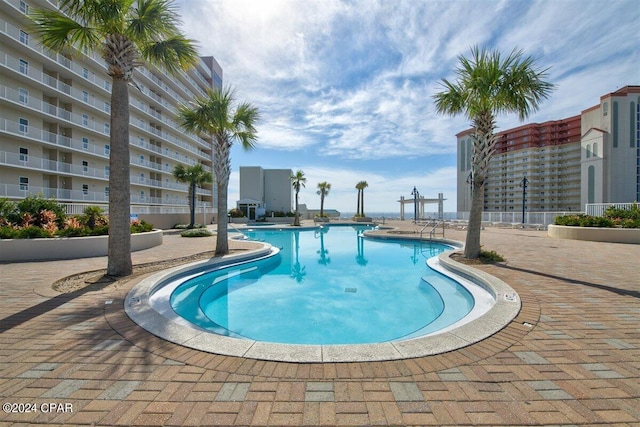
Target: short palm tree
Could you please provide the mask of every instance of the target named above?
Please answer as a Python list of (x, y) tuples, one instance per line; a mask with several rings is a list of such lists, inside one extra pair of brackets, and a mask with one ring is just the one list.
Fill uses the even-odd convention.
[(57, 52), (91, 51), (100, 53), (107, 66), (107, 73), (112, 79), (110, 137), (109, 214), (109, 234), (107, 276), (124, 276), (132, 274), (130, 223), (129, 88), (135, 68), (147, 64), (163, 66), (171, 73), (194, 66), (198, 58), (194, 44), (181, 33), (177, 16), (170, 0), (59, 0), (57, 10), (36, 10), (30, 15), (34, 25), (33, 31), (41, 40), (43, 45)]
[(484, 201), (484, 186), (490, 159), (494, 151), (497, 140), (494, 132), (496, 127), (495, 118), (497, 114), (508, 113), (518, 113), (520, 120), (526, 119), (530, 113), (537, 110), (541, 102), (548, 97), (555, 86), (546, 80), (548, 69), (537, 69), (533, 57), (523, 57), (523, 51), (514, 49), (506, 58), (502, 56), (499, 51), (491, 51), (476, 46), (471, 49), (471, 58), (459, 57), (460, 64), (456, 70), (457, 81), (453, 82), (443, 79), (442, 84), (445, 90), (434, 95), (436, 108), (439, 113), (451, 115), (463, 114), (471, 121), (474, 132), (471, 136), (473, 149), (472, 162), (472, 200), (464, 256), (471, 259), (479, 257), (481, 224)]
[(358, 189), (358, 200), (357, 207), (358, 207), (356, 216), (364, 217), (365, 216), (364, 211), (364, 189), (368, 187), (368, 183), (365, 181), (361, 181), (357, 184), (356, 185), (356, 189)]
[(257, 108), (248, 103), (243, 102), (236, 105), (235, 96), (235, 91), (230, 88), (216, 88), (209, 90), (206, 96), (198, 96), (188, 105), (184, 105), (179, 108), (178, 115), (181, 127), (188, 131), (203, 134), (212, 139), (214, 171), (218, 197), (217, 202), (217, 234), (215, 256), (229, 254), (227, 220), (226, 215), (228, 203), (227, 199), (229, 178), (231, 173), (230, 152), (233, 142), (239, 142), (246, 151), (254, 148), (257, 141), (257, 132), (255, 125), (259, 118), (259, 113)]
[(213, 180), (212, 174), (204, 169), (203, 165), (198, 163), (192, 166), (185, 166), (181, 164), (174, 166), (173, 174), (177, 181), (180, 182), (189, 184), (190, 208), (190, 219), (189, 228), (193, 228), (195, 223), (196, 191), (197, 187), (207, 183), (211, 183)]
[(306, 187), (305, 183), (307, 179), (304, 175), (304, 172), (301, 170), (297, 170), (295, 174), (290, 177), (292, 182), (292, 186), (295, 192), (295, 216), (293, 226), (300, 226), (299, 211), (299, 195), (300, 189)]
[(326, 182), (317, 183), (317, 187), (318, 189), (317, 194), (320, 195), (320, 217), (322, 218), (324, 215), (324, 200), (326, 196), (328, 196), (329, 192), (331, 188), (331, 184)]

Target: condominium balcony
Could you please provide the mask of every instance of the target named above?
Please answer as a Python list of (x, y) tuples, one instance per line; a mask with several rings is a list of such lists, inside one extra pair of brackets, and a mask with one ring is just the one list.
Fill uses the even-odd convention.
[[(0, 196), (12, 199), (22, 199), (31, 195), (40, 195), (45, 198), (52, 198), (59, 202), (70, 202), (85, 203), (108, 204), (109, 200), (109, 191), (98, 192), (45, 187), (3, 184), (0, 184)], [(189, 202), (187, 197), (167, 197), (163, 198), (132, 194), (130, 200), (132, 204), (148, 204), (159, 205), (188, 206)]]
[(16, 167), (44, 172), (101, 179), (108, 179), (108, 174), (105, 170), (91, 167), (46, 159), (29, 155), (0, 151), (0, 165)]

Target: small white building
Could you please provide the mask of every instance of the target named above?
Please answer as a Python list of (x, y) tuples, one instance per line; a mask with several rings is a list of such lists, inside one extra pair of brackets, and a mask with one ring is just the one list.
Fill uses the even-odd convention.
[(292, 211), (293, 205), (293, 187), (290, 179), (293, 174), (292, 169), (264, 169), (258, 166), (240, 166), (240, 199), (237, 203), (237, 208), (243, 211), (247, 217), (251, 220), (255, 219), (269, 212), (279, 212), (288, 213)]

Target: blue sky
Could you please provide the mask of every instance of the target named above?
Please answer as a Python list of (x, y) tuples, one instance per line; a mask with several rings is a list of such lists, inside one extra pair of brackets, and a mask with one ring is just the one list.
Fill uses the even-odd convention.
[[(442, 78), (453, 79), (459, 55), (468, 55), (472, 45), (482, 45), (508, 53), (517, 48), (534, 57), (541, 68), (549, 68), (549, 80), (558, 86), (551, 96), (525, 123), (567, 118), (599, 103), (599, 97), (627, 85), (640, 85), (640, 9), (636, 0), (499, 0), (448, 0), (438, 1), (416, 0), (325, 0), (181, 0), (177, 2), (186, 35), (198, 41), (201, 55), (214, 55), (224, 70), (224, 83), (236, 87), (238, 100), (252, 102), (260, 111), (258, 148), (248, 153), (235, 146), (232, 150), (232, 174), (229, 189), (230, 207), (238, 197), (240, 166), (303, 169), (309, 181), (300, 194), (300, 202), (319, 209), (316, 183), (326, 181), (333, 185), (324, 207), (352, 213), (356, 208), (356, 183), (366, 179), (365, 202), (366, 212), (399, 212), (399, 196), (409, 197), (414, 185), (427, 198), (444, 192), (446, 211), (456, 211), (456, 134), (469, 126), (467, 118), (436, 115), (432, 96), (441, 89)], [(520, 125), (516, 115), (498, 116), (498, 130)]]

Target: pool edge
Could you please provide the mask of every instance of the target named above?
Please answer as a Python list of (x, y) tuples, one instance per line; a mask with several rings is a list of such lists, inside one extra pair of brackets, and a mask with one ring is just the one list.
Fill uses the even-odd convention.
[[(470, 280), (486, 289), (496, 297), (496, 304), (490, 310), (473, 321), (450, 331), (406, 340), (373, 344), (328, 345), (302, 345), (271, 343), (227, 337), (174, 322), (152, 308), (148, 299), (155, 288), (175, 275), (195, 267), (201, 267), (233, 262), (247, 262), (263, 256), (271, 245), (265, 245), (260, 249), (250, 251), (246, 253), (183, 265), (146, 277), (131, 289), (125, 298), (124, 309), (129, 318), (141, 327), (156, 336), (179, 345), (198, 350), (222, 355), (281, 362), (313, 363), (383, 361), (407, 359), (434, 355), (453, 351), (484, 340), (506, 327), (520, 312), (521, 302), (517, 293), (508, 284), (493, 276), (451, 259), (450, 255), (458, 249), (442, 253), (438, 257), (442, 266), (454, 273)], [(434, 239), (434, 241), (462, 246), (459, 242), (443, 239)], [(397, 235), (393, 239), (403, 239)]]

